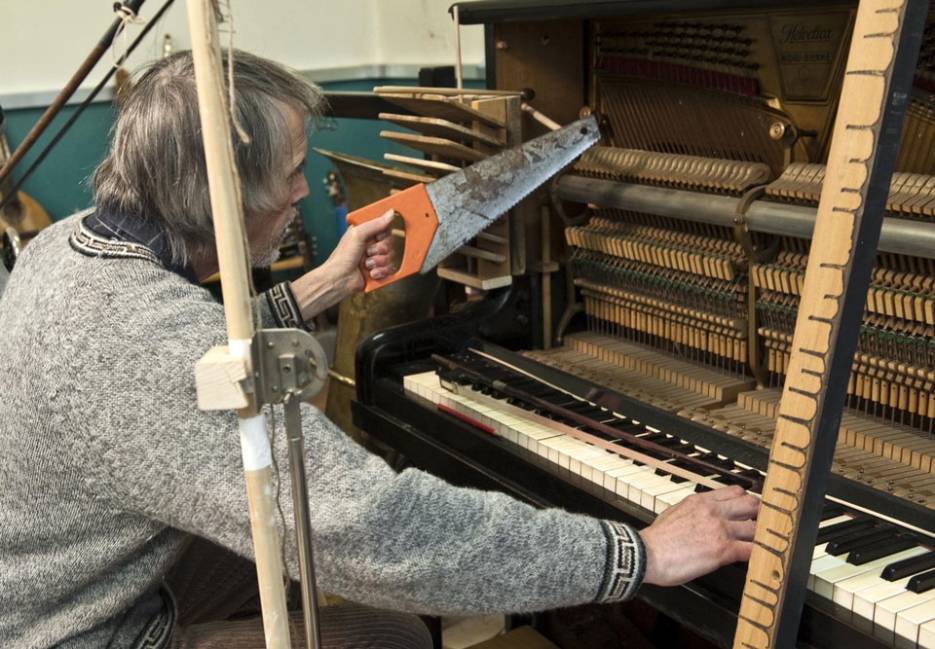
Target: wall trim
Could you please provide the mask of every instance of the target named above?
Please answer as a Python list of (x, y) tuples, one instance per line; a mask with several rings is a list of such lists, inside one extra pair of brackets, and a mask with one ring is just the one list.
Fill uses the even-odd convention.
[[(426, 64), (363, 64), (363, 65), (301, 70), (300, 73), (306, 78), (316, 83), (325, 83), (374, 79), (417, 79), (419, 69), (430, 65)], [(61, 90), (49, 90), (32, 92), (0, 94), (0, 105), (5, 111), (48, 107), (56, 98)], [(463, 65), (461, 74), (465, 80), (485, 80), (485, 68), (481, 65)], [(113, 100), (114, 92), (113, 84), (108, 84), (95, 98), (94, 103), (107, 103)], [(80, 104), (90, 95), (92, 88), (82, 88), (76, 90), (66, 105)]]

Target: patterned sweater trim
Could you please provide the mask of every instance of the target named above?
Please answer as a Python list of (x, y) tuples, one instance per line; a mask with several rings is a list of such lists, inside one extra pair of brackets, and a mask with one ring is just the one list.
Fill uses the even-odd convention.
[[(109, 239), (100, 235), (88, 228), (83, 218), (78, 220), (77, 225), (69, 240), (71, 247), (78, 252), (91, 257), (114, 258), (137, 258), (163, 265), (163, 260), (147, 246), (132, 241)], [(282, 282), (265, 293), (266, 299), (278, 327), (285, 328), (299, 328), (312, 333), (315, 329), (314, 322), (303, 322), (300, 308), (294, 296), (289, 282)]]
[(160, 261), (154, 252), (144, 245), (128, 241), (111, 240), (101, 236), (89, 229), (84, 223), (84, 219), (78, 219), (76, 228), (69, 239), (69, 243), (74, 250), (89, 257), (116, 258), (135, 258), (147, 260), (161, 265)]
[(301, 311), (292, 291), (290, 282), (282, 282), (266, 292), (266, 298), (278, 326), (285, 328), (299, 328), (311, 332), (315, 330), (314, 322), (303, 322)]
[(152, 618), (140, 632), (131, 649), (168, 649), (177, 620), (177, 607), (175, 599), (167, 585), (162, 585), (159, 590), (163, 603), (163, 609), (158, 615)]
[(642, 540), (633, 529), (621, 523), (610, 521), (601, 521), (607, 540), (607, 552), (606, 573), (595, 601), (599, 603), (627, 600), (634, 596), (642, 583), (646, 567), (646, 553)]

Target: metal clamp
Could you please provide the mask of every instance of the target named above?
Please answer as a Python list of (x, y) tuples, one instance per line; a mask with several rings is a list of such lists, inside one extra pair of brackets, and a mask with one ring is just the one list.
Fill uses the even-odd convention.
[(283, 403), (288, 444), (297, 548), (307, 649), (321, 648), (321, 642), (318, 610), (314, 598), (317, 590), (314, 564), (305, 461), (305, 448), (299, 404), (317, 394), (321, 389), (328, 374), (327, 356), (319, 343), (310, 333), (297, 329), (262, 329), (255, 332), (251, 349), (254, 372), (257, 405)]
[(21, 240), (17, 231), (11, 226), (6, 228), (2, 235), (2, 240), (0, 240), (0, 261), (8, 271), (12, 271), (14, 265), (21, 251), (22, 247)]
[(766, 185), (761, 185), (752, 188), (745, 193), (738, 202), (733, 219), (735, 240), (742, 246), (751, 263), (763, 263), (774, 257), (779, 249), (780, 239), (776, 237), (769, 241), (769, 245), (758, 247), (748, 227), (746, 214), (751, 204), (765, 193)]
[(258, 404), (274, 404), (283, 402), (287, 395), (297, 394), (300, 401), (306, 401), (320, 392), (328, 375), (328, 363), (325, 351), (312, 335), (299, 329), (262, 329), (255, 333), (251, 351)]

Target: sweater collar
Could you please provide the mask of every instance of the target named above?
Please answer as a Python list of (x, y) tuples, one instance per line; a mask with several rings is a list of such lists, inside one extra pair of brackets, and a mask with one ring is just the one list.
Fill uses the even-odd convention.
[(108, 209), (97, 209), (85, 218), (84, 225), (95, 234), (115, 242), (128, 242), (138, 244), (150, 250), (166, 269), (179, 275), (194, 285), (200, 284), (191, 263), (181, 264), (173, 262), (168, 240), (164, 230), (142, 216)]

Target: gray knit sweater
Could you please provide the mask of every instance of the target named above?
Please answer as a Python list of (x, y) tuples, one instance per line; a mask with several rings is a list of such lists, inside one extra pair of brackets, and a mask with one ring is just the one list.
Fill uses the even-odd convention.
[[(0, 648), (161, 648), (167, 645), (176, 612), (160, 581), (190, 535), (199, 535), (249, 558), (253, 552), (235, 415), (230, 412), (204, 412), (197, 410), (192, 366), (211, 346), (226, 344), (223, 308), (205, 290), (166, 270), (145, 247), (104, 239), (86, 229), (77, 215), (48, 227), (23, 251), (0, 303)], [(439, 614), (529, 611), (630, 597), (639, 585), (645, 562), (641, 542), (630, 528), (555, 510), (540, 511), (500, 494), (452, 487), (425, 473), (410, 469), (398, 474), (350, 440), (315, 409), (303, 406), (316, 567), (321, 588), (373, 606)], [(260, 297), (265, 326), (296, 326), (297, 311), (289, 291), (280, 286), (276, 295)], [(294, 536), (284, 437), (280, 429), (273, 448), (283, 472), (282, 496), (287, 540)], [(293, 543), (286, 559), (293, 578), (297, 572)]]

